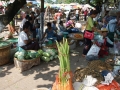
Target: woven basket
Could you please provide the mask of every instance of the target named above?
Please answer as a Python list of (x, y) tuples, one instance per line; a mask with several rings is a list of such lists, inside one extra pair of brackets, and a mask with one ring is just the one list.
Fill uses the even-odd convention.
[(2, 47), (0, 47), (0, 66), (3, 65), (7, 64), (9, 62), (10, 58), (10, 43), (9, 45)]
[(20, 69), (21, 71), (21, 72), (29, 69), (36, 65), (39, 65), (40, 63), (40, 57), (36, 58), (28, 60), (19, 60), (16, 58), (14, 58), (14, 61), (15, 67)]

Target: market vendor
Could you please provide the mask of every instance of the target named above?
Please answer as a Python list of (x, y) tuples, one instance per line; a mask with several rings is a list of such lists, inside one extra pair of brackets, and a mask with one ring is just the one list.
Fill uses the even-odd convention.
[(51, 23), (52, 22), (48, 22), (47, 25), (47, 29), (46, 29), (44, 34), (41, 40), (43, 40), (45, 37), (45, 35), (47, 39), (53, 38), (55, 40), (60, 40), (60, 38), (57, 34), (57, 31), (52, 28)]
[(102, 28), (101, 31), (101, 36), (102, 34), (101, 40), (98, 40), (96, 44), (100, 47), (102, 48), (100, 50), (98, 56), (101, 58), (108, 55), (108, 49), (109, 47), (113, 47), (113, 43), (114, 44), (107, 36), (108, 30), (106, 28)]
[(23, 24), (23, 30), (24, 31), (20, 32), (18, 39), (18, 46), (26, 50), (38, 50), (39, 49), (39, 45), (38, 42), (29, 38), (30, 33), (29, 30), (29, 25), (25, 24), (24, 26)]
[(63, 21), (60, 21), (58, 27), (60, 31), (61, 32), (65, 32), (67, 30), (63, 24)]

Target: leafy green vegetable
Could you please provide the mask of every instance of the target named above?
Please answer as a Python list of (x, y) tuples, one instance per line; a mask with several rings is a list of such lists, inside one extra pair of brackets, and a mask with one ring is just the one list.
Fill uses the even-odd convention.
[(54, 58), (57, 59), (58, 57), (58, 55), (55, 55)]
[(22, 55), (23, 56), (19, 55), (17, 57), (18, 60), (24, 60), (24, 56)]
[(50, 60), (53, 60), (55, 58), (52, 56), (51, 55)]
[(39, 55), (42, 56), (43, 52), (42, 50), (38, 50)]
[(48, 53), (46, 52), (45, 52), (43, 52), (43, 56), (48, 57), (52, 56)]
[(47, 49), (46, 52), (53, 56), (55, 56), (56, 53), (55, 52), (53, 49)]
[(8, 46), (9, 44), (9, 43), (4, 41), (0, 41), (0, 47)]
[(41, 59), (46, 62), (49, 62), (50, 60), (50, 58), (48, 57), (42, 56)]

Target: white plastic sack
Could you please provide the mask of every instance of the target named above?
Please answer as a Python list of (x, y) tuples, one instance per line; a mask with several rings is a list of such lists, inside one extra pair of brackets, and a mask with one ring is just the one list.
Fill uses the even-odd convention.
[(116, 56), (115, 61), (116, 66), (114, 66), (114, 70), (113, 71), (115, 75), (118, 75), (118, 71), (120, 68), (120, 56)]
[(87, 54), (87, 56), (92, 55), (97, 56), (100, 50), (100, 47), (96, 46), (98, 45), (93, 44)]
[(88, 76), (85, 78), (84, 78), (83, 82), (76, 82), (73, 84), (74, 90), (100, 90), (94, 86), (93, 86), (97, 81), (97, 79), (92, 77), (91, 75), (89, 76)]
[(109, 85), (111, 82), (112, 84), (112, 82), (114, 78), (111, 73), (108, 73), (107, 76), (104, 76), (105, 81), (103, 81), (100, 83), (107, 85)]

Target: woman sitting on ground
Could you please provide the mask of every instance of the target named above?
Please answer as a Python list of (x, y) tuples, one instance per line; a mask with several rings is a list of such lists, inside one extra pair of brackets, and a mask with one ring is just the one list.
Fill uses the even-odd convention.
[(57, 31), (53, 29), (50, 22), (48, 22), (47, 25), (47, 29), (46, 29), (42, 39), (42, 41), (45, 37), (46, 35), (47, 39), (52, 38), (54, 38), (55, 37), (57, 32), (55, 32)]
[(66, 30), (65, 26), (63, 25), (63, 21), (60, 21), (58, 26), (60, 31), (61, 32), (65, 32)]
[(18, 46), (26, 50), (39, 50), (40, 48), (38, 42), (34, 40), (29, 38), (30, 32), (29, 27), (31, 27), (27, 24), (23, 25), (23, 31), (20, 32), (18, 39)]

